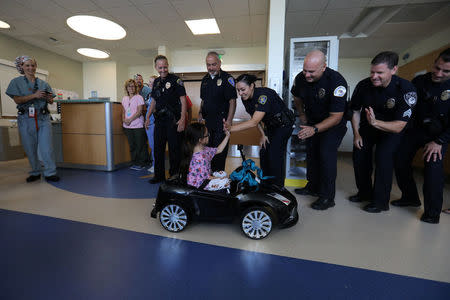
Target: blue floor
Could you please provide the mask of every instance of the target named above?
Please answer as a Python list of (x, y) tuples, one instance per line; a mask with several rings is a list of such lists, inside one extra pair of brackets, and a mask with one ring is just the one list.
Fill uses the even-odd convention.
[(57, 170), (61, 178), (60, 182), (49, 182), (54, 186), (75, 193), (98, 197), (121, 198), (131, 198), (135, 199), (148, 198), (156, 198), (159, 184), (149, 184), (148, 180), (154, 176), (145, 170), (140, 171), (130, 170), (129, 168), (125, 168), (110, 172), (95, 171), (76, 169), (61, 168)]
[(5, 210), (0, 210), (0, 299), (290, 299), (449, 299), (450, 284), (446, 283), (367, 270), (234, 249), (186, 241), (77, 222)]

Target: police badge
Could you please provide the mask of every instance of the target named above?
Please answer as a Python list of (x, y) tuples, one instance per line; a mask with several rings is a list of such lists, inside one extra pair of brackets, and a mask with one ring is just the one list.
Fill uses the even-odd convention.
[(169, 82), (167, 82), (165, 86), (166, 89), (169, 89), (171, 87), (171, 83)]
[(390, 109), (394, 108), (395, 104), (395, 99), (393, 98), (391, 98), (387, 100), (386, 105), (387, 108)]
[(318, 92), (318, 96), (320, 100), (321, 99), (324, 98), (325, 94), (325, 90), (324, 88), (320, 88)]
[(217, 81), (217, 86), (221, 86), (222, 82), (222, 80), (220, 77)]
[(183, 82), (180, 78), (178, 79), (177, 80), (177, 85), (178, 83), (181, 87), (182, 86), (185, 84)]
[(444, 101), (448, 100), (450, 97), (450, 90), (444, 90), (441, 94), (441, 100)]

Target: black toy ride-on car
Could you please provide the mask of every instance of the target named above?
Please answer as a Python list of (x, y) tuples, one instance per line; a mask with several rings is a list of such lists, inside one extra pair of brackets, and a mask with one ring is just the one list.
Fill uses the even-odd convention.
[[(283, 187), (268, 183), (267, 178), (263, 177), (260, 169), (254, 166), (254, 161), (246, 160), (242, 150), (242, 145), (238, 145), (243, 161), (243, 165), (235, 170), (230, 176), (231, 186), (229, 190), (215, 191), (209, 191), (195, 188), (184, 183), (178, 178), (169, 180), (160, 185), (155, 204), (150, 216), (156, 219), (158, 212), (161, 225), (170, 232), (180, 232), (192, 221), (203, 221), (232, 222), (236, 217), (240, 217), (240, 224), (242, 232), (251, 239), (262, 239), (269, 235), (273, 227), (286, 228), (294, 225), (298, 222), (297, 201), (295, 196)], [(257, 171), (256, 175), (251, 171)]]

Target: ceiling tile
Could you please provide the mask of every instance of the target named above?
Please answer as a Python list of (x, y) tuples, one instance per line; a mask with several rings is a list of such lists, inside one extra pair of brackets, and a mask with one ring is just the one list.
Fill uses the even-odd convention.
[(268, 14), (269, 6), (269, 0), (249, 0), (249, 3), (250, 15), (261, 15)]
[(133, 3), (127, 0), (90, 0), (93, 2), (99, 7), (104, 8), (109, 8), (126, 7), (132, 5)]
[(389, 6), (406, 4), (409, 0), (370, 0), (370, 1), (368, 4), (369, 7), (382, 6)]
[(213, 13), (216, 18), (226, 17), (233, 16), (247, 16), (250, 14), (248, 1), (244, 0), (209, 0), (213, 9)]
[(84, 13), (97, 10), (99, 9), (99, 6), (95, 5), (92, 1), (88, 0), (79, 0), (75, 1), (71, 0), (54, 0), (52, 1), (56, 3), (60, 6), (68, 10), (72, 13), (75, 14), (80, 13)]
[(188, 1), (182, 0), (174, 0), (170, 2), (176, 8), (177, 12), (186, 20), (201, 19), (210, 18), (214, 18), (214, 16), (208, 0), (192, 0)]
[(149, 18), (152, 23), (168, 23), (172, 21), (180, 21), (181, 17), (178, 13), (176, 9), (172, 5), (172, 4), (166, 1), (161, 2), (157, 2), (149, 4), (141, 5), (137, 6), (140, 11)]
[(114, 16), (114, 20), (121, 25), (131, 29), (137, 27), (141, 26), (150, 25), (151, 21), (142, 13), (140, 12), (138, 8), (133, 5), (129, 6), (123, 7), (105, 8), (104, 9), (109, 15)]
[(360, 8), (364, 7), (368, 4), (370, 0), (344, 0), (346, 1), (338, 0), (330, 0), (326, 8), (328, 10), (334, 9), (351, 8)]
[(287, 5), (287, 11), (289, 12), (302, 11), (307, 11), (322, 10), (326, 8), (329, 1), (330, 0), (300, 0), (302, 1), (294, 0), (290, 0), (288, 4)]

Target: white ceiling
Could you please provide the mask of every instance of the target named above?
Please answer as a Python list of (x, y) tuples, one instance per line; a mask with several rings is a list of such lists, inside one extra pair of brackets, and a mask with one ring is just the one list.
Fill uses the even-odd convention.
[[(111, 59), (132, 65), (151, 62), (159, 45), (164, 45), (171, 49), (211, 49), (241, 47), (264, 46), (266, 43), (269, 0), (0, 0), (0, 19), (12, 25), (12, 29), (0, 32), (31, 44), (79, 61), (87, 61), (91, 60), (78, 54), (75, 49), (82, 47), (90, 47), (105, 50), (111, 53)], [(425, 4), (408, 11), (403, 11), (398, 14), (398, 22), (394, 18), (381, 27), (368, 38), (342, 39), (340, 43), (340, 57), (369, 57), (381, 50), (388, 49), (401, 52), (421, 40), (450, 26), (450, 1), (430, 0), (287, 0), (286, 23), (286, 38), (331, 35), (340, 35), (348, 30), (370, 7), (390, 5), (405, 5), (409, 7), (418, 4)], [(87, 14), (108, 18), (122, 25), (127, 31), (126, 39), (118, 41), (102, 41), (83, 36), (71, 30), (65, 23), (66, 19), (74, 14)], [(185, 19), (213, 18), (217, 19), (221, 35), (193, 36), (185, 24)], [(50, 41), (50, 37), (57, 39), (57, 42)], [(441, 2), (437, 6), (433, 6), (435, 2)]]

